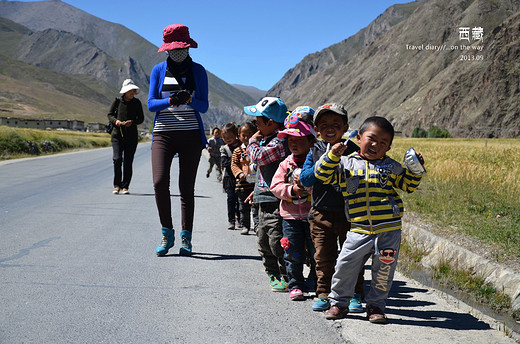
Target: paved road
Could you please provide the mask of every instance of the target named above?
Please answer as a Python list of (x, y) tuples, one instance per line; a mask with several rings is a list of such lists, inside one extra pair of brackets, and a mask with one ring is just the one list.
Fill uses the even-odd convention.
[[(391, 323), (383, 326), (368, 323), (361, 315), (353, 315), (341, 321), (327, 321), (322, 314), (311, 311), (312, 300), (291, 303), (287, 294), (271, 292), (257, 252), (255, 236), (240, 236), (238, 231), (226, 231), (225, 195), (214, 177), (205, 179), (206, 159), (202, 159), (196, 186), (196, 215), (193, 242), (195, 254), (191, 257), (178, 256), (178, 241), (168, 257), (155, 257), (154, 251), (160, 239), (160, 227), (154, 201), (151, 179), (149, 143), (140, 145), (136, 155), (130, 195), (112, 195), (111, 149), (102, 149), (31, 159), (0, 163), (0, 343), (299, 343), (373, 343), (377, 341), (436, 343), (513, 343), (502, 331), (493, 329), (487, 317), (481, 320), (475, 311), (443, 294), (398, 275), (391, 294), (388, 312)], [(175, 227), (180, 227), (176, 168), (174, 168), (172, 193)]]

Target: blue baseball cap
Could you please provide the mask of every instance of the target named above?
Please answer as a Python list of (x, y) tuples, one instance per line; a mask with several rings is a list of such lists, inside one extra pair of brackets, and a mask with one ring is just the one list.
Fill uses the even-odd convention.
[(277, 123), (283, 124), (286, 117), (287, 117), (288, 111), (286, 104), (279, 98), (275, 97), (263, 97), (256, 105), (246, 106), (244, 107), (244, 111), (249, 115), (259, 117), (264, 116), (272, 120)]

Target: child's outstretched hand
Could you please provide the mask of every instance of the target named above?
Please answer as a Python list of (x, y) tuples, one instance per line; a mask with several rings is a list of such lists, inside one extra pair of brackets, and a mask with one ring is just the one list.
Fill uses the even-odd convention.
[(341, 142), (334, 144), (332, 148), (331, 149), (332, 154), (336, 155), (337, 156), (341, 156), (346, 149), (347, 149), (347, 146)]

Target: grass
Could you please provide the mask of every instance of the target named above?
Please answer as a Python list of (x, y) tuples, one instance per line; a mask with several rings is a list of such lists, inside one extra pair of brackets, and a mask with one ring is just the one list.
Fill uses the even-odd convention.
[(29, 129), (15, 128), (4, 126), (0, 126), (0, 160), (19, 158), (43, 154), (49, 154), (77, 149), (85, 149), (107, 147), (111, 145), (110, 139), (110, 135), (103, 133), (91, 133), (68, 131)]
[(401, 162), (404, 152), (411, 146), (424, 155), (427, 172), (419, 189), (411, 194), (402, 194), (405, 204), (406, 210), (416, 213), (445, 231), (452, 231), (473, 237), (486, 244), (497, 248), (495, 258), (500, 261), (513, 257), (520, 259), (520, 196), (520, 140), (507, 139), (411, 139), (396, 138), (388, 155)]
[[(484, 277), (475, 275), (472, 271), (464, 270), (457, 270), (452, 268), (448, 262), (443, 262), (433, 268), (433, 279), (437, 280), (441, 285), (450, 289), (470, 295), (475, 298), (475, 301), (485, 306), (498, 313), (505, 313), (511, 308), (511, 298), (501, 290), (497, 290), (491, 283), (485, 281)], [(513, 319), (518, 320), (518, 314), (513, 314)]]

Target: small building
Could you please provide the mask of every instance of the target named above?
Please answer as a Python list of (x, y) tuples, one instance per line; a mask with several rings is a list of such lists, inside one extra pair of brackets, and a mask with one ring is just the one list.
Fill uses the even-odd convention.
[(84, 122), (78, 120), (56, 119), (43, 119), (27, 118), (5, 117), (0, 117), (0, 125), (22, 128), (41, 129), (58, 129), (71, 130), (84, 131), (85, 129)]

